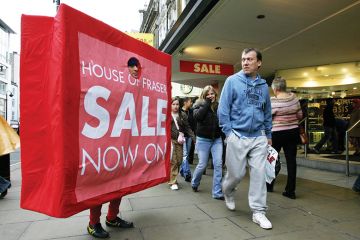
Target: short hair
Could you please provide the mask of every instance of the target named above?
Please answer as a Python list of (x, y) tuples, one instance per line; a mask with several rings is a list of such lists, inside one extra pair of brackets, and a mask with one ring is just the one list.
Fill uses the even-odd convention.
[(184, 104), (184, 102), (188, 102), (190, 100), (191, 101), (193, 100), (189, 97), (185, 97), (182, 99)]
[(285, 92), (287, 87), (286, 82), (286, 80), (284, 78), (280, 77), (276, 77), (272, 82), (272, 89), (282, 91), (280, 92)]
[(258, 60), (262, 61), (262, 55), (260, 51), (258, 49), (254, 48), (245, 48), (242, 53), (242, 54), (246, 54), (252, 51), (256, 52), (257, 61)]
[(127, 64), (129, 68), (130, 67), (139, 66), (139, 60), (137, 58), (133, 57), (132, 57), (128, 60)]

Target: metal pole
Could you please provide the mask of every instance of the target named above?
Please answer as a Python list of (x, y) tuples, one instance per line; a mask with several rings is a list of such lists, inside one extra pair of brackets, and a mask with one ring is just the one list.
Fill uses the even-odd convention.
[(345, 142), (346, 148), (346, 176), (350, 176), (349, 169), (349, 151), (348, 136), (348, 131), (346, 131), (345, 136), (346, 144)]
[[(306, 117), (305, 122), (305, 134), (308, 135), (308, 122)], [(304, 146), (305, 150), (304, 148), (305, 158), (307, 158), (307, 153), (308, 145), (309, 143), (305, 144)]]
[(6, 95), (5, 100), (5, 119), (7, 122), (7, 108), (8, 110), (7, 103), (8, 99), (7, 92), (4, 94)]

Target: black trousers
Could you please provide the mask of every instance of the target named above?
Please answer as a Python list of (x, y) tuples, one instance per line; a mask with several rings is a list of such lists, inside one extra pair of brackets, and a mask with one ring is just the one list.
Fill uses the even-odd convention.
[(285, 189), (286, 192), (291, 193), (295, 193), (296, 185), (296, 181), (297, 165), (296, 161), (297, 149), (297, 145), (299, 142), (299, 128), (294, 129), (272, 132), (272, 145), (277, 152), (280, 152), (281, 149), (283, 149), (286, 160), (287, 170), (288, 174), (287, 179), (287, 183)]
[(4, 178), (9, 181), (10, 181), (10, 154), (6, 154), (1, 156), (0, 157), (0, 176)]

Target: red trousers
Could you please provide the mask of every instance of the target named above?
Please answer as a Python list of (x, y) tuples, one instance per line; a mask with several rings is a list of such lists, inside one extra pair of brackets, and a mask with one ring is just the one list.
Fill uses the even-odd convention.
[[(121, 204), (121, 199), (122, 198), (110, 201), (108, 212), (106, 217), (108, 221), (114, 220), (117, 216), (119, 212), (120, 202)], [(99, 205), (99, 206), (92, 208), (90, 208), (90, 224), (93, 225), (94, 225), (100, 222), (101, 211), (102, 205)]]

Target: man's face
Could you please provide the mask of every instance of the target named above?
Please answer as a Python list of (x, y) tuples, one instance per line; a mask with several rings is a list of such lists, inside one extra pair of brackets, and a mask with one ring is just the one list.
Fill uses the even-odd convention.
[(242, 69), (245, 74), (249, 76), (256, 76), (258, 69), (261, 65), (262, 62), (261, 61), (257, 59), (256, 52), (254, 51), (250, 51), (250, 52), (242, 54)]
[(129, 71), (130, 74), (133, 78), (138, 79), (139, 75), (139, 69), (136, 65), (134, 66), (130, 66), (128, 67)]

